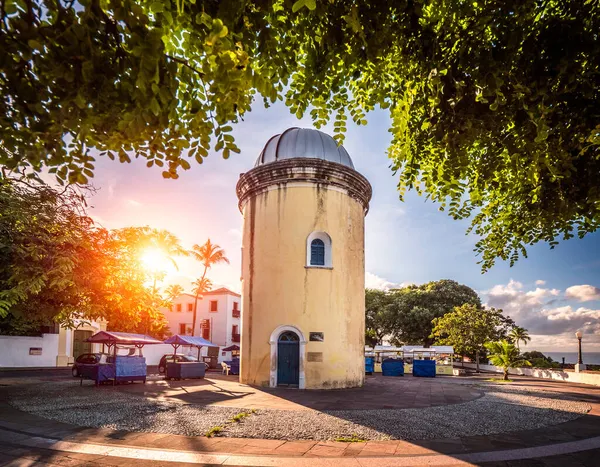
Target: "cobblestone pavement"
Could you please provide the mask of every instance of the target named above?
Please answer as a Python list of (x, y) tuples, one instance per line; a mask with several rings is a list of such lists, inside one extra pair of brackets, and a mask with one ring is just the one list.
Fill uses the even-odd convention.
[[(88, 382), (82, 386), (72, 380), (53, 381), (14, 386), (9, 391), (9, 401), (16, 408), (45, 418), (87, 427), (193, 436), (200, 436), (210, 432), (227, 437), (330, 441), (342, 439), (377, 440), (397, 439), (414, 440), (452, 437), (460, 431), (465, 437), (547, 427), (575, 419), (592, 409), (589, 404), (555, 392), (474, 381), (469, 384), (447, 378), (436, 380), (412, 378), (386, 378), (379, 376), (368, 380), (365, 388), (347, 391), (260, 391), (227, 379), (208, 378), (199, 382), (180, 383), (174, 387), (162, 380), (155, 380), (151, 385), (102, 386), (97, 388)], [(230, 399), (222, 399), (224, 392)]]
[[(417, 379), (392, 382), (399, 398), (401, 389), (408, 390), (412, 383), (429, 384), (433, 394), (442, 385), (448, 385), (447, 396), (452, 394), (452, 384), (459, 392), (472, 394), (471, 400), (421, 407), (415, 396), (413, 408), (368, 408), (342, 409), (334, 397), (330, 395), (334, 409), (319, 417), (332, 417), (372, 429), (362, 417), (364, 412), (377, 413), (377, 419), (396, 413), (415, 413), (415, 420), (425, 412), (442, 414), (435, 424), (448, 424), (447, 410), (466, 408), (471, 420), (463, 420), (463, 427), (450, 434), (439, 431), (416, 439), (380, 440), (361, 442), (243, 438), (236, 431), (244, 426), (269, 425), (261, 422), (261, 413), (290, 417), (286, 422), (292, 432), (297, 424), (293, 418), (320, 412), (310, 406), (322, 402), (316, 394), (310, 394), (315, 400), (301, 400), (307, 391), (273, 392), (244, 387), (225, 377), (209, 377), (216, 400), (204, 408), (195, 401), (207, 397), (184, 383), (164, 388), (160, 381), (151, 384), (101, 388), (87, 387), (80, 388), (68, 379), (53, 378), (47, 382), (43, 376), (29, 379), (3, 378), (0, 374), (0, 465), (199, 465), (309, 465), (315, 467), (322, 465), (479, 465), (501, 466), (524, 465), (596, 465), (600, 447), (600, 389), (589, 386), (520, 378), (509, 386), (485, 382), (483, 378), (440, 378), (434, 382), (422, 383)], [(109, 408), (109, 396), (113, 396), (112, 410), (117, 413), (127, 411), (130, 405), (136, 408), (129, 416), (143, 415), (143, 407), (150, 401), (158, 405), (173, 403), (188, 409), (227, 411), (227, 415), (248, 412), (248, 416), (225, 424), (225, 437), (185, 436), (165, 433), (133, 432), (122, 429), (77, 426), (41, 416), (44, 409), (44, 394), (56, 404), (56, 412), (85, 412), (85, 406)], [(471, 413), (468, 409), (474, 405), (503, 404), (506, 409), (533, 410), (565, 417), (545, 426), (528, 426), (533, 415), (525, 411), (521, 418), (505, 414), (505, 424), (517, 424), (509, 431), (475, 434), (468, 430), (486, 428), (486, 415), (481, 412)], [(263, 407), (251, 414), (251, 408), (244, 408), (240, 400), (251, 401), (254, 393), (254, 403), (266, 404), (269, 398), (284, 400), (270, 409)], [(14, 401), (15, 388), (23, 401), (29, 400), (28, 412), (20, 411)], [(177, 424), (189, 424), (189, 414), (181, 411)], [(359, 441), (360, 436), (351, 436), (344, 441)], [(8, 395), (13, 393), (13, 405), (8, 403)], [(190, 399), (181, 396), (187, 389)], [(389, 436), (393, 426), (384, 433)], [(362, 397), (358, 391), (354, 400)], [(230, 405), (234, 399), (238, 408)], [(395, 425), (405, 425), (405, 419)]]

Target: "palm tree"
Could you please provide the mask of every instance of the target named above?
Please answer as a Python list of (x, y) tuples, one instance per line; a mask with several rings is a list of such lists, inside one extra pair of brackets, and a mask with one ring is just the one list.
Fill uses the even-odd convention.
[(184, 290), (182, 286), (178, 284), (173, 284), (169, 286), (168, 286), (165, 292), (167, 296), (167, 300), (166, 301), (170, 303), (172, 305), (173, 301), (183, 293), (184, 293)]
[(531, 366), (531, 363), (527, 360), (521, 357), (519, 351), (515, 345), (505, 340), (498, 342), (490, 342), (485, 344), (486, 349), (489, 351), (489, 360), (493, 365), (503, 369), (503, 380), (507, 381), (509, 369), (522, 366)]
[(189, 255), (200, 262), (204, 267), (202, 275), (194, 284), (196, 286), (194, 307), (193, 312), (192, 336), (194, 336), (197, 316), (197, 303), (200, 295), (201, 295), (209, 289), (203, 290), (200, 286), (205, 287), (207, 282), (205, 282), (207, 271), (214, 265), (220, 263), (225, 263), (229, 264), (229, 260), (225, 255), (225, 251), (218, 245), (212, 243), (209, 238), (206, 243), (200, 246), (200, 245), (195, 244), (189, 252)]
[(522, 342), (526, 345), (531, 339), (528, 332), (525, 328), (518, 326), (514, 326), (509, 333), (509, 337), (516, 346), (518, 351), (520, 352), (519, 342), (523, 341)]
[(195, 280), (192, 284), (193, 288), (192, 291), (195, 297), (194, 314), (193, 318), (192, 337), (194, 333), (196, 321), (196, 311), (197, 303), (198, 299), (202, 299), (204, 293), (210, 291), (212, 288), (212, 281), (205, 277)]

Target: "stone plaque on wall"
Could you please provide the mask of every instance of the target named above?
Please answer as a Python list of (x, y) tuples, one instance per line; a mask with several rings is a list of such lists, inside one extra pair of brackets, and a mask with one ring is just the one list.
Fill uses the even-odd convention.
[(307, 361), (310, 362), (323, 362), (323, 353), (321, 352), (308, 352), (307, 355)]

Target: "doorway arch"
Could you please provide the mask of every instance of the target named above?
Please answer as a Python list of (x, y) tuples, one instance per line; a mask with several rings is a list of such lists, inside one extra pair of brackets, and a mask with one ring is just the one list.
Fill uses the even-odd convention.
[(289, 386), (299, 386), (299, 337), (294, 331), (287, 331), (279, 335), (278, 344), (277, 378), (278, 386), (288, 385)]
[[(306, 340), (303, 333), (297, 327), (290, 325), (283, 325), (276, 328), (272, 333), (270, 337), (271, 356), (270, 375), (269, 387), (276, 387), (280, 384), (297, 384), (298, 388), (305, 389), (305, 362), (306, 354), (305, 350), (306, 346)], [(297, 383), (290, 383), (289, 380), (279, 382), (280, 370), (286, 370), (279, 365), (280, 347), (282, 354), (282, 365), (289, 365), (293, 366), (294, 362), (285, 361), (293, 357), (293, 351), (297, 356), (297, 367), (292, 376), (297, 379)]]

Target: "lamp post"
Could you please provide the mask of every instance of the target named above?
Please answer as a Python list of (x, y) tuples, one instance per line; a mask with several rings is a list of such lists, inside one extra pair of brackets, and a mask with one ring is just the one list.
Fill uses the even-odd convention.
[(577, 330), (576, 335), (576, 336), (578, 340), (578, 361), (576, 365), (575, 366), (575, 371), (578, 372), (584, 371), (587, 365), (583, 364), (582, 355), (582, 332)]

